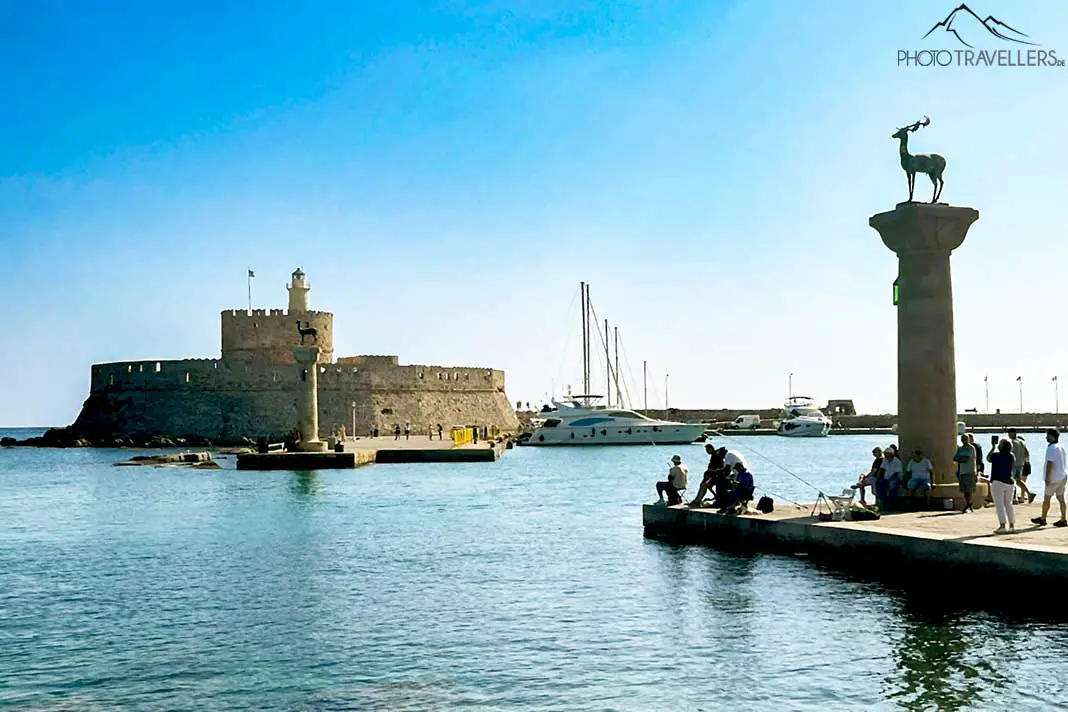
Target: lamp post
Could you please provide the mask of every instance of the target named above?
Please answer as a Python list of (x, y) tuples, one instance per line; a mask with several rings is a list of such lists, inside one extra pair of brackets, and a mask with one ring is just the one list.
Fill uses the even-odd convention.
[(990, 376), (988, 375), (983, 377), (983, 388), (986, 392), (986, 411), (983, 412), (990, 413)]
[(669, 380), (669, 375), (667, 372), (665, 375), (665, 411), (669, 410), (668, 388)]
[(792, 398), (792, 378), (793, 374), (792, 372), (788, 374), (788, 398)]
[(1018, 376), (1017, 379), (1019, 391), (1019, 401), (1020, 413), (1023, 414), (1024, 410), (1023, 411), (1022, 390), (1022, 376)]
[(1058, 377), (1054, 376), (1052, 379), (1054, 385), (1055, 399), (1055, 414), (1059, 416), (1059, 390)]
[(352, 437), (355, 438), (356, 436), (356, 404), (355, 400), (351, 403), (352, 411)]

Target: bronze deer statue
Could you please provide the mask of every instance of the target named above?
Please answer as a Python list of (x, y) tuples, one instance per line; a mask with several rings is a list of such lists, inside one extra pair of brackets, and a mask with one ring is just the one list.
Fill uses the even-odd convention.
[(317, 342), (317, 329), (310, 326), (308, 322), (305, 322), (305, 326), (302, 327), (299, 319), (296, 323), (300, 338), (301, 345), (304, 345), (305, 336), (310, 336), (316, 344)]
[(909, 191), (908, 202), (913, 202), (915, 179), (917, 173), (924, 173), (928, 175), (934, 187), (933, 197), (931, 203), (938, 202), (944, 183), (942, 176), (947, 163), (944, 157), (938, 154), (919, 154), (913, 155), (908, 152), (908, 134), (930, 124), (930, 118), (925, 116), (923, 120), (897, 130), (891, 137), (899, 140), (899, 149), (901, 166), (907, 175)]

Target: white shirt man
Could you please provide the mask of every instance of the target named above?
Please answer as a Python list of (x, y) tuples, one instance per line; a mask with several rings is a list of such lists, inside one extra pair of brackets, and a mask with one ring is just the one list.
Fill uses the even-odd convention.
[(733, 473), (735, 464), (740, 463), (744, 466), (745, 470), (750, 470), (747, 462), (742, 454), (732, 450), (728, 450), (724, 457), (724, 463)]
[(1045, 490), (1041, 516), (1031, 520), (1034, 524), (1045, 525), (1052, 498), (1056, 495), (1060, 507), (1061, 518), (1053, 524), (1059, 527), (1068, 526), (1066, 519), (1065, 487), (1068, 480), (1068, 473), (1066, 473), (1066, 461), (1068, 461), (1068, 453), (1059, 442), (1059, 431), (1055, 429), (1049, 429), (1046, 434), (1048, 444), (1046, 452), (1044, 469), (1045, 477)]

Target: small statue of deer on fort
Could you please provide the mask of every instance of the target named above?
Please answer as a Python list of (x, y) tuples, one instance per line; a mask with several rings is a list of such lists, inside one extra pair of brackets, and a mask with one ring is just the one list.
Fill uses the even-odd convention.
[(908, 134), (930, 124), (930, 118), (925, 116), (923, 120), (897, 130), (891, 137), (899, 140), (899, 149), (901, 166), (907, 175), (909, 191), (908, 202), (913, 202), (915, 179), (917, 173), (924, 173), (928, 175), (934, 185), (934, 191), (931, 203), (937, 202), (940, 196), (944, 182), (942, 177), (946, 164), (945, 158), (938, 154), (919, 154), (913, 155), (908, 152)]
[(301, 339), (300, 343), (304, 346), (304, 340), (306, 336), (312, 337), (313, 342), (317, 343), (317, 329), (311, 326), (307, 321), (302, 328), (300, 320), (296, 320), (296, 325)]

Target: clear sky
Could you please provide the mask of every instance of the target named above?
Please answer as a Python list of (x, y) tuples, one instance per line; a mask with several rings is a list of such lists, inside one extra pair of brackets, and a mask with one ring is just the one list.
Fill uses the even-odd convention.
[[(639, 392), (642, 360), (649, 361), (651, 406), (662, 403), (664, 374), (670, 372), (670, 405), (678, 407), (774, 407), (782, 403), (791, 371), (796, 393), (854, 400), (863, 412), (896, 408), (895, 260), (866, 220), (908, 196), (892, 131), (929, 114), (933, 123), (912, 136), (912, 152), (936, 151), (948, 157), (944, 201), (977, 207), (981, 217), (953, 259), (959, 407), (984, 407), (983, 376), (990, 374), (990, 408), (1018, 409), (1016, 377), (1023, 376), (1025, 409), (1053, 409), (1052, 375), (1068, 375), (1065, 328), (1068, 68), (898, 68), (897, 50), (962, 46), (944, 34), (920, 40), (955, 4), (928, 0), (573, 3), (542, 0), (471, 2), (34, 2), (0, 1), (0, 301), (7, 306), (7, 327), (0, 341), (0, 426), (68, 424), (87, 394), (91, 362), (217, 356), (220, 310), (246, 305), (246, 267), (254, 268), (253, 305), (284, 307), (287, 275), (299, 264), (310, 275), (312, 307), (334, 311), (336, 354), (396, 353), (402, 362), (503, 368), (511, 400), (538, 401), (550, 390), (580, 385), (577, 283), (587, 280), (599, 315), (618, 325)], [(1068, 59), (1068, 2), (974, 0), (976, 13), (994, 15)], [(1021, 47), (973, 34), (984, 49)], [(929, 200), (930, 183), (920, 175), (916, 196)]]

